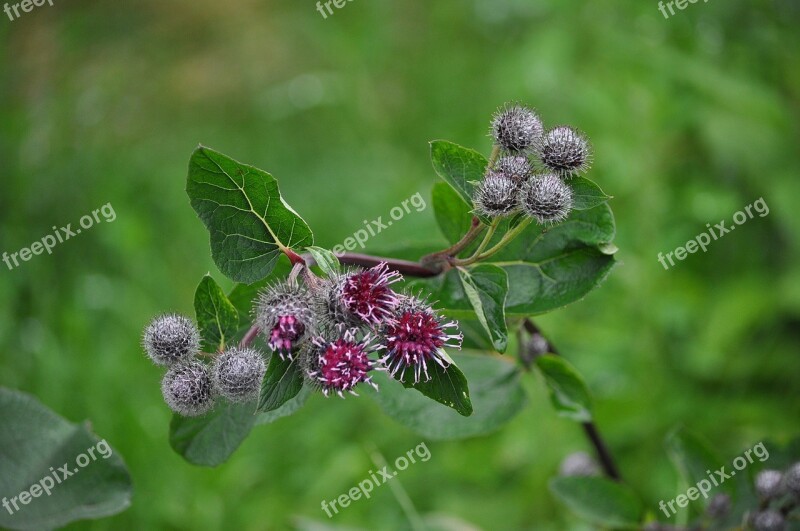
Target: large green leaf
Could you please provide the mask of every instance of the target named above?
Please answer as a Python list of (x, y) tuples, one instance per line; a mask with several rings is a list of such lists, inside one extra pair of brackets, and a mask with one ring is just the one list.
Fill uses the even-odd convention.
[(606, 527), (618, 529), (639, 529), (643, 511), (642, 504), (633, 491), (628, 487), (605, 478), (597, 477), (560, 477), (552, 479), (549, 486), (552, 493), (577, 515), (596, 525)]
[[(473, 202), (474, 190), (475, 185), (471, 183), (482, 181), (489, 161), (478, 152), (447, 141), (438, 140), (431, 142), (431, 158), (435, 172), (446, 182), (452, 186), (466, 204), (471, 206)], [(487, 224), (489, 220), (483, 219)]]
[(201, 417), (190, 418), (174, 415), (170, 427), (170, 443), (174, 450), (192, 464), (211, 467), (217, 466), (227, 461), (250, 433), (255, 425), (268, 424), (294, 413), (304, 405), (310, 394), (310, 389), (304, 388), (301, 392), (278, 408), (266, 413), (256, 413), (254, 402), (239, 404), (220, 402), (213, 412)]
[(432, 203), (436, 220), (441, 231), (447, 240), (452, 244), (458, 242), (466, 232), (470, 230), (472, 221), (471, 205), (466, 203), (455, 189), (446, 182), (436, 182), (432, 190)]
[(228, 341), (232, 340), (239, 327), (239, 316), (235, 307), (228, 299), (224, 292), (211, 276), (206, 275), (196, 289), (194, 303), (197, 323), (200, 331), (204, 352), (215, 352), (223, 348)]
[(586, 210), (597, 206), (605, 202), (611, 198), (602, 191), (596, 183), (584, 177), (572, 177), (567, 182), (572, 190), (573, 198), (573, 208), (577, 210)]
[(379, 391), (368, 391), (387, 415), (425, 437), (433, 439), (459, 439), (483, 435), (499, 429), (519, 413), (526, 403), (527, 397), (520, 383), (520, 371), (515, 365), (499, 357), (483, 355), (460, 354), (458, 358), (459, 366), (469, 381), (473, 414), (468, 417), (462, 416), (452, 409), (430, 400), (416, 393), (410, 393), (395, 381), (382, 374), (375, 375), (375, 380), (380, 386)]
[(585, 422), (591, 420), (591, 398), (584, 380), (574, 367), (563, 358), (555, 355), (544, 355), (536, 358), (536, 365), (543, 375), (550, 392), (551, 402), (559, 415), (580, 422)]
[(241, 404), (224, 402), (220, 400), (215, 409), (210, 413), (201, 417), (183, 417), (179, 415), (173, 415), (170, 426), (170, 444), (174, 450), (192, 464), (211, 467), (217, 466), (227, 460), (249, 434), (256, 420), (254, 402)]
[(313, 244), (313, 235), (307, 224), (281, 197), (276, 179), (260, 169), (240, 163), (222, 154), (200, 145), (195, 151), (190, 160), (186, 189), (193, 207), (209, 231), (213, 259), (222, 272), (236, 282), (252, 283), (264, 278), (272, 271), (282, 251), (289, 249), (297, 251)]
[[(76, 520), (101, 518), (121, 512), (130, 505), (132, 491), (131, 478), (121, 457), (104, 439), (100, 440), (86, 424), (73, 424), (46, 407), (32, 396), (18, 391), (0, 387), (0, 499), (7, 499), (13, 515), (7, 508), (0, 508), (0, 528), (30, 530), (58, 528)], [(12, 498), (17, 505), (18, 511), (11, 502)]]
[[(505, 306), (506, 317), (536, 315), (562, 307), (578, 300), (600, 285), (615, 264), (613, 245), (609, 245), (615, 234), (613, 215), (607, 205), (603, 204), (589, 210), (575, 211), (563, 223), (547, 229), (533, 223), (505, 248), (485, 262), (503, 268), (508, 276), (508, 293)], [(463, 288), (457, 271), (451, 270), (445, 274), (426, 279), (413, 279), (407, 283), (413, 289), (425, 289), (449, 315), (474, 319), (475, 315), (469, 299)]]
[(464, 291), (485, 331), (491, 339), (494, 349), (503, 353), (507, 347), (508, 339), (507, 327), (505, 317), (505, 303), (508, 292), (508, 276), (502, 268), (489, 264), (481, 264), (469, 269), (459, 268), (458, 271)]
[(299, 361), (297, 357), (292, 360), (282, 358), (276, 353), (272, 354), (262, 386), (258, 411), (267, 412), (277, 409), (298, 394), (302, 388), (304, 381)]
[(470, 398), (468, 383), (463, 373), (452, 361), (448, 359), (451, 363), (446, 369), (434, 361), (427, 362), (427, 369), (430, 379), (414, 382), (412, 371), (406, 371), (400, 381), (404, 387), (417, 390), (424, 395), (456, 411), (462, 416), (471, 416), (473, 408)]
[(544, 313), (579, 300), (599, 285), (605, 278), (615, 263), (613, 254), (609, 254), (608, 242), (612, 241), (615, 233), (613, 216), (606, 203), (591, 209), (573, 212), (567, 220), (549, 229), (533, 224), (497, 255), (491, 257), (490, 261), (506, 270), (509, 278), (509, 293), (506, 304), (507, 315), (534, 315)]

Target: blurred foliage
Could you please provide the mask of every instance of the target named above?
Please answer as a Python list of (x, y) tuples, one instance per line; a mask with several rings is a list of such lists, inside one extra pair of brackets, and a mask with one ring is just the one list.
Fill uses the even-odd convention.
[[(139, 352), (139, 333), (151, 315), (167, 309), (191, 313), (193, 288), (207, 271), (223, 280), (208, 257), (208, 240), (183, 191), (189, 154), (200, 142), (273, 173), (285, 197), (314, 229), (321, 246), (331, 247), (419, 190), (429, 199), (434, 179), (426, 142), (443, 137), (489, 154), (488, 118), (497, 105), (514, 99), (537, 106), (548, 124), (565, 121), (584, 130), (594, 142), (597, 163), (589, 176), (614, 198), (620, 262), (604, 286), (582, 301), (537, 321), (585, 377), (595, 396), (595, 417), (617, 455), (624, 474), (654, 512), (659, 499), (674, 497), (678, 480), (663, 449), (664, 435), (680, 422), (705, 435), (725, 457), (766, 438), (788, 441), (800, 412), (800, 268), (798, 117), (800, 113), (800, 4), (793, 0), (699, 2), (665, 21), (655, 1), (610, 3), (569, 0), (450, 0), (412, 3), (354, 1), (324, 21), (311, 2), (142, 1), (134, 3), (59, 2), (0, 25), (0, 249), (11, 253), (110, 201), (117, 216), (11, 271), (0, 265), (0, 385), (25, 390), (72, 421), (88, 419), (126, 459), (136, 487), (131, 510), (104, 521), (75, 524), (72, 529), (286, 529), (316, 521), (366, 529), (405, 529), (410, 524), (390, 488), (376, 489), (372, 499), (357, 501), (329, 522), (319, 505), (350, 489), (373, 468), (367, 447), (374, 444), (389, 461), (417, 445), (421, 438), (390, 420), (370, 400), (313, 398), (300, 414), (257, 429), (229, 463), (218, 469), (193, 468), (171, 451), (167, 438), (170, 415), (158, 392), (158, 371)], [(553, 413), (541, 381), (528, 380), (532, 405), (497, 434), (457, 443), (429, 442), (431, 461), (411, 467), (398, 478), (420, 513), (442, 513), (487, 529), (579, 529), (545, 487), (566, 452), (585, 448), (579, 428)], [(665, 272), (656, 259), (762, 196), (771, 210)], [(371, 250), (406, 242), (444, 244), (430, 209), (408, 215), (368, 243)]]

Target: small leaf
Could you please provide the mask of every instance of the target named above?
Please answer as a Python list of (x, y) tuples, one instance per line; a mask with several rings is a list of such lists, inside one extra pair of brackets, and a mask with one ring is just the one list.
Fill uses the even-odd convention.
[(242, 404), (227, 403), (220, 401), (212, 412), (201, 417), (183, 417), (179, 415), (173, 415), (170, 425), (170, 444), (174, 450), (190, 463), (201, 466), (214, 467), (224, 463), (241, 444), (248, 435), (256, 421), (254, 402)]
[(454, 244), (459, 241), (466, 232), (470, 230), (472, 223), (471, 205), (466, 204), (459, 194), (448, 183), (438, 182), (433, 185), (432, 196), (432, 202), (436, 220), (441, 231), (450, 244)]
[(467, 379), (453, 362), (445, 369), (434, 361), (429, 361), (427, 368), (430, 379), (414, 383), (412, 371), (407, 370), (401, 382), (404, 387), (415, 389), (424, 395), (444, 405), (453, 409), (463, 416), (471, 416), (473, 409), (470, 399)]
[[(11, 505), (12, 515), (6, 507), (0, 507), (0, 528), (28, 530), (61, 528), (76, 520), (104, 518), (129, 508), (132, 492), (131, 478), (121, 457), (108, 444), (90, 431), (88, 424), (73, 424), (46, 407), (32, 396), (18, 391), (0, 387), (0, 499), (16, 497), (23, 491), (33, 494), (32, 486), (38, 485), (36, 498), (27, 497), (29, 505), (17, 497), (19, 511)], [(65, 478), (61, 469), (65, 464), (70, 475)]]
[(306, 402), (312, 393), (312, 388), (308, 385), (304, 385), (299, 393), (294, 397), (287, 401), (280, 407), (271, 411), (257, 414), (255, 423), (259, 425), (272, 423), (281, 418), (292, 415), (300, 409)]
[(206, 275), (196, 289), (194, 300), (195, 313), (202, 340), (203, 351), (212, 353), (222, 349), (227, 341), (231, 340), (238, 330), (239, 320), (238, 312), (220, 287), (211, 276)]
[(277, 409), (298, 394), (303, 386), (303, 378), (298, 357), (293, 360), (283, 359), (274, 352), (271, 357), (262, 387), (258, 408), (258, 412), (269, 412)]
[[(482, 155), (475, 151), (450, 142), (438, 140), (431, 142), (431, 157), (435, 172), (460, 195), (465, 204), (473, 205), (475, 183), (482, 181), (489, 161)], [(488, 224), (488, 219), (481, 219)]]
[(633, 491), (628, 487), (605, 478), (597, 477), (559, 477), (551, 480), (549, 487), (553, 494), (578, 516), (596, 525), (606, 527), (618, 529), (640, 529), (640, 523), (643, 512), (642, 504)]
[[(665, 444), (669, 457), (688, 485), (697, 485), (699, 481), (704, 480), (711, 485), (707, 471), (718, 471), (724, 466), (729, 474), (732, 470), (731, 465), (722, 460), (705, 440), (696, 434), (684, 428), (679, 428), (672, 431), (665, 440)], [(737, 487), (736, 481), (724, 481), (719, 486), (713, 485), (714, 490), (727, 493), (736, 501)], [(698, 513), (703, 500), (697, 503)]]
[(234, 281), (253, 284), (270, 274), (282, 252), (288, 249), (299, 250), (313, 244), (313, 235), (307, 224), (281, 197), (276, 179), (264, 171), (238, 162), (222, 154), (200, 145), (191, 156), (186, 190), (192, 206), (209, 231), (213, 259), (222, 272)]
[(508, 344), (507, 329), (505, 317), (505, 303), (508, 290), (508, 277), (505, 271), (499, 267), (489, 264), (482, 264), (467, 270), (462, 268), (458, 269), (463, 288), (480, 322), (491, 339), (494, 349), (500, 352), (504, 352)]
[(337, 274), (341, 272), (341, 265), (336, 255), (332, 252), (323, 248), (314, 246), (311, 246), (306, 249), (312, 256), (318, 267), (329, 277)]
[(551, 401), (559, 415), (580, 422), (586, 422), (592, 419), (591, 408), (591, 398), (585, 383), (583, 379), (574, 367), (563, 358), (555, 355), (544, 355), (536, 359), (537, 366), (543, 375), (550, 391)]
[(473, 409), (472, 415), (468, 417), (462, 416), (452, 409), (429, 399), (417, 393), (408, 392), (403, 386), (383, 373), (377, 374), (374, 378), (381, 390), (368, 392), (387, 415), (426, 438), (442, 440), (447, 439), (461, 439), (491, 433), (507, 423), (517, 415), (526, 404), (527, 398), (520, 382), (520, 372), (517, 366), (499, 357), (463, 353), (458, 356), (459, 366), (470, 383), (470, 399)]
[(592, 181), (583, 177), (572, 177), (567, 182), (572, 190), (573, 198), (573, 208), (576, 210), (587, 210), (597, 206), (607, 201), (612, 198), (607, 195)]

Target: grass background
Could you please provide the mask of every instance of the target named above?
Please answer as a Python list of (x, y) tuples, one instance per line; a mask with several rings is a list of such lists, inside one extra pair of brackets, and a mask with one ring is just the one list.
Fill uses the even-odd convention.
[[(372, 467), (366, 449), (373, 445), (390, 461), (422, 442), (420, 437), (386, 418), (370, 400), (312, 400), (298, 415), (256, 430), (226, 466), (211, 470), (190, 467), (167, 444), (169, 414), (158, 393), (159, 374), (140, 353), (139, 332), (153, 314), (168, 310), (191, 313), (193, 289), (206, 271), (223, 280), (208, 256), (208, 237), (183, 192), (189, 154), (200, 142), (276, 175), (285, 197), (315, 229), (318, 244), (330, 247), (418, 191), (428, 199), (434, 179), (426, 142), (441, 137), (489, 153), (488, 117), (504, 101), (519, 100), (536, 106), (549, 126), (566, 122), (585, 130), (595, 145), (596, 161), (590, 176), (612, 195), (621, 265), (587, 299), (537, 321), (586, 377), (596, 398), (598, 421), (627, 478), (655, 512), (658, 500), (678, 494), (677, 479), (662, 448), (665, 434), (680, 423), (702, 433), (729, 459), (766, 437), (785, 442), (796, 432), (800, 403), (800, 319), (798, 118), (800, 97), (800, 8), (794, 0), (700, 2), (665, 21), (654, 1), (609, 3), (571, 0), (442, 0), (435, 2), (351, 2), (325, 21), (310, 0), (220, 3), (207, 0), (123, 3), (57, 2), (13, 21), (0, 19), (0, 249), (13, 252), (110, 201), (118, 216), (14, 270), (0, 270), (0, 385), (29, 391), (69, 420), (91, 419), (95, 429), (124, 456), (136, 484), (132, 509), (107, 520), (72, 524), (70, 529), (293, 529), (314, 521), (366, 529), (406, 529), (408, 522), (390, 488), (378, 489), (371, 501), (360, 500), (329, 523), (319, 505), (354, 486)], [(410, 467), (399, 479), (419, 512), (449, 515), (484, 529), (580, 529), (545, 487), (565, 454), (586, 447), (578, 427), (553, 415), (540, 381), (526, 382), (532, 404), (508, 426), (491, 436), (456, 442), (429, 442), (431, 461)], [(655, 259), (762, 196), (771, 209), (667, 272)], [(431, 209), (409, 215), (368, 244), (375, 249), (406, 242), (441, 243)]]

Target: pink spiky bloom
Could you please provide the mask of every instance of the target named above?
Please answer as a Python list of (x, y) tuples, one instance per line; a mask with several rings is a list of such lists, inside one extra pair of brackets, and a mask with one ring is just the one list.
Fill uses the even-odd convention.
[(291, 354), (296, 345), (298, 340), (302, 337), (305, 331), (305, 325), (292, 315), (287, 315), (278, 317), (277, 323), (271, 331), (268, 343), (271, 350), (278, 353), (282, 359), (288, 358), (291, 359)]
[(390, 269), (385, 262), (369, 269), (349, 274), (344, 281), (341, 298), (343, 306), (348, 312), (357, 316), (365, 323), (372, 325), (376, 325), (384, 322), (391, 318), (393, 312), (399, 301), (397, 294), (390, 288), (391, 284), (402, 280), (402, 275)]
[(399, 380), (403, 380), (406, 370), (410, 368), (413, 372), (415, 384), (419, 382), (423, 374), (426, 381), (430, 379), (427, 366), (428, 361), (432, 360), (446, 369), (450, 364), (443, 349), (447, 347), (460, 349), (463, 338), (462, 333), (449, 333), (450, 329), (459, 329), (456, 321), (446, 321), (437, 314), (424, 302), (414, 299), (397, 313), (396, 319), (386, 325), (384, 339), (386, 354), (381, 360), (394, 378), (399, 371)]
[(318, 349), (316, 368), (308, 373), (310, 377), (318, 381), (325, 396), (334, 393), (344, 398), (344, 391), (357, 396), (354, 389), (358, 384), (363, 382), (369, 384), (377, 390), (378, 388), (369, 375), (370, 371), (376, 369), (375, 363), (368, 356), (370, 352), (376, 350), (372, 336), (368, 334), (361, 339), (357, 339), (358, 329), (351, 329), (344, 332), (342, 336), (332, 342), (319, 338), (314, 339), (313, 343)]

